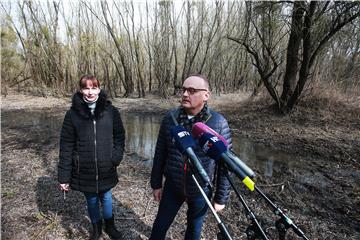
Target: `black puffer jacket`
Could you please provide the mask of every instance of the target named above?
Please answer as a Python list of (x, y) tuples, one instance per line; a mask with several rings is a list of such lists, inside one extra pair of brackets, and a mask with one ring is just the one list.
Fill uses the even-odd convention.
[(58, 169), (58, 181), (61, 183), (70, 183), (71, 189), (83, 192), (100, 192), (108, 190), (115, 186), (118, 181), (118, 177), (116, 169), (123, 157), (125, 141), (125, 132), (120, 115), (119, 111), (108, 101), (105, 93), (101, 90), (93, 116), (87, 104), (83, 99), (82, 94), (78, 92), (73, 96), (71, 109), (66, 113), (61, 131), (60, 144), (60, 151)]
[[(174, 192), (180, 193), (185, 198), (191, 198), (199, 196), (201, 194), (192, 178), (188, 167), (184, 171), (185, 162), (181, 154), (172, 141), (170, 131), (171, 127), (175, 125), (171, 115), (178, 119), (179, 109), (174, 109), (167, 113), (163, 119), (160, 128), (156, 146), (151, 175), (151, 186), (154, 190), (162, 187), (163, 176), (169, 181), (174, 188)], [(231, 146), (232, 141), (230, 129), (226, 120), (222, 115), (212, 110), (208, 109), (209, 118), (204, 123), (217, 132), (225, 138)], [(219, 204), (225, 204), (228, 199), (230, 190), (230, 184), (224, 174), (225, 169), (219, 167), (216, 182), (216, 189), (214, 201)], [(215, 169), (218, 167), (214, 160), (206, 156), (199, 146), (194, 150), (211, 180), (213, 181)], [(198, 176), (197, 179), (201, 179)]]

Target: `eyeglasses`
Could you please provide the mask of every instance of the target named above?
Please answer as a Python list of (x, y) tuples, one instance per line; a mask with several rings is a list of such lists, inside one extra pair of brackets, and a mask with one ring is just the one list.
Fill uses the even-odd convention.
[(93, 87), (95, 88), (82, 88), (81, 91), (86, 94), (90, 93), (90, 91), (94, 92), (98, 92), (100, 89), (97, 87)]
[(198, 89), (190, 87), (191, 88), (182, 87), (182, 93), (185, 93), (186, 91), (191, 95), (192, 95), (198, 92), (203, 91), (209, 91), (206, 89)]

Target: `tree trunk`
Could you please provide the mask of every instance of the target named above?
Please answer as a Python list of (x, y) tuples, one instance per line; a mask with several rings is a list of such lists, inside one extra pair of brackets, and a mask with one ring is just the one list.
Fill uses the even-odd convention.
[(299, 73), (299, 79), (293, 94), (292, 95), (288, 102), (285, 110), (288, 112), (288, 111), (292, 110), (295, 105), (296, 104), (308, 78), (309, 74), (310, 64), (311, 50), (311, 42), (312, 44), (311, 34), (312, 20), (316, 7), (317, 2), (311, 2), (310, 5), (309, 9), (305, 15), (304, 20), (303, 37), (302, 35), (303, 41), (303, 50), (301, 67)]
[(287, 58), (284, 78), (283, 83), (283, 89), (282, 94), (280, 100), (280, 107), (282, 111), (285, 110), (287, 103), (289, 99), (292, 95), (295, 87), (297, 79), (298, 67), (299, 51), (302, 38), (301, 37), (301, 29), (303, 25), (303, 20), (304, 8), (303, 3), (299, 1), (295, 1), (294, 6), (292, 12), (292, 19), (290, 33), (287, 50)]

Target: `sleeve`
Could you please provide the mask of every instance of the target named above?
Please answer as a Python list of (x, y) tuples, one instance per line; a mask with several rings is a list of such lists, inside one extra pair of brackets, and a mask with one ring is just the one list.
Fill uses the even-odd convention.
[(68, 111), (65, 116), (62, 127), (61, 131), (60, 140), (59, 163), (58, 164), (58, 181), (61, 183), (70, 183), (71, 177), (72, 163), (73, 165), (72, 158), (72, 157), (74, 149), (76, 142), (76, 132), (72, 122), (71, 115), (70, 111)]
[[(214, 199), (215, 202), (219, 204), (225, 204), (228, 200), (230, 193), (230, 183), (225, 174), (226, 171), (229, 175), (229, 171), (224, 167), (220, 164), (218, 164), (217, 167), (217, 171), (218, 173), (216, 181), (216, 189)], [(221, 130), (219, 134), (223, 136), (229, 144), (229, 149), (232, 146), (231, 131), (225, 118), (224, 118), (222, 122), (221, 123)]]
[(119, 165), (123, 158), (124, 151), (125, 145), (125, 131), (119, 110), (117, 108), (113, 107), (113, 144), (112, 157), (112, 161), (115, 166)]
[(166, 159), (167, 155), (166, 134), (166, 128), (165, 117), (162, 121), (159, 132), (156, 145), (154, 159), (153, 158), (153, 163), (150, 182), (152, 189), (158, 189), (162, 187), (162, 182), (165, 164)]

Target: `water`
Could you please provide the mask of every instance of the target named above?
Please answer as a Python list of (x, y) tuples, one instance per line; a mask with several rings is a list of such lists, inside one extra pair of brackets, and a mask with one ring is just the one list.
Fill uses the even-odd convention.
[(146, 115), (122, 114), (122, 118), (124, 126), (126, 133), (126, 147), (129, 152), (135, 152), (142, 157), (149, 160), (152, 159), (155, 151), (156, 142), (159, 129), (161, 121), (161, 117), (158, 115)]
[[(18, 131), (23, 131), (31, 136), (33, 141), (37, 141), (42, 144), (45, 142), (51, 142), (58, 141), (61, 127), (64, 116), (62, 112), (47, 111), (33, 112), (22, 110), (2, 112), (1, 121), (2, 131), (14, 129)], [(297, 161), (296, 157), (287, 155), (283, 153), (265, 147), (234, 135), (233, 138), (233, 150), (243, 161), (257, 173), (270, 178), (277, 176), (276, 172), (287, 170), (294, 168)], [(126, 132), (126, 151), (136, 153), (151, 164), (151, 160), (154, 154), (157, 136), (162, 116), (158, 115), (138, 114), (122, 114), (122, 118)]]

